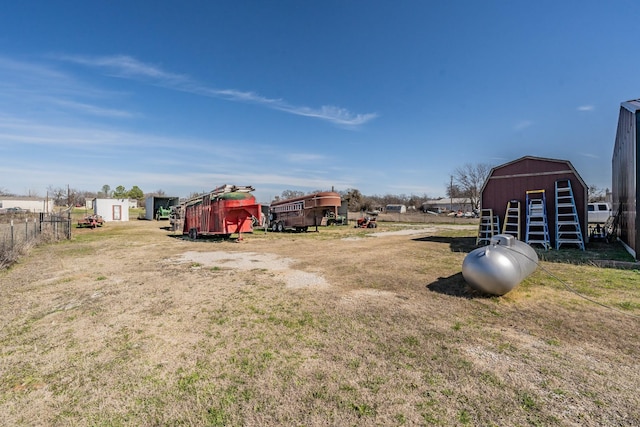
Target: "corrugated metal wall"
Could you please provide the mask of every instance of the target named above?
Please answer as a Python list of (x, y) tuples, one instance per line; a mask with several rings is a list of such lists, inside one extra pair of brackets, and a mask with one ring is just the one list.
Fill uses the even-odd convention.
[(638, 256), (637, 250), (639, 246), (637, 231), (637, 203), (638, 197), (637, 168), (638, 160), (637, 156), (638, 124), (639, 117), (637, 111), (640, 105), (635, 106), (631, 103), (624, 103), (620, 108), (620, 112), (612, 162), (612, 178), (613, 210), (614, 214), (620, 211), (621, 215), (619, 219), (619, 237), (635, 254), (637, 260)]

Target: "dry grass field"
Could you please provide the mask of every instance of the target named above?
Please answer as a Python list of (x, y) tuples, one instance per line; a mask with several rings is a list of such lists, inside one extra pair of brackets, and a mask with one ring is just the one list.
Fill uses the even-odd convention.
[(640, 271), (597, 267), (592, 260), (620, 252), (603, 250), (541, 254), (541, 267), (513, 291), (502, 297), (486, 297), (467, 288), (460, 271), (465, 254), (475, 246), (476, 225), (434, 223), (425, 218), (417, 224), (382, 223), (374, 230), (339, 227), (321, 228), (319, 233), (247, 233), (241, 241), (186, 240), (161, 228), (164, 223), (134, 220), (124, 224), (109, 223), (104, 228), (75, 230), (72, 240), (35, 248), (10, 269), (0, 272), (0, 425), (106, 426), (199, 425), (222, 426), (493, 426), (640, 426)]

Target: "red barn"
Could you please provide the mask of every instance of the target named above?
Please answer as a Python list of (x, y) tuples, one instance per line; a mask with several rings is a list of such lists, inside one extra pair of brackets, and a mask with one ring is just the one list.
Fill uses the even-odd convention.
[(538, 190), (545, 190), (547, 219), (551, 246), (555, 248), (556, 204), (555, 184), (559, 180), (570, 180), (581, 232), (584, 242), (588, 241), (587, 213), (588, 187), (569, 161), (528, 156), (526, 156), (493, 168), (481, 189), (481, 209), (492, 209), (494, 214), (499, 216), (500, 230), (502, 230), (508, 203), (512, 200), (520, 201), (521, 240), (525, 242), (526, 222), (526, 199), (527, 191)]

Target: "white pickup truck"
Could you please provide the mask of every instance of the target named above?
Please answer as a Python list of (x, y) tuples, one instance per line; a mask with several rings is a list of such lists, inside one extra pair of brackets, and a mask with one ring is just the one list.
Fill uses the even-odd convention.
[(612, 216), (612, 211), (611, 207), (609, 203), (601, 202), (596, 202), (592, 203), (588, 203), (588, 223), (605, 223), (610, 216)]

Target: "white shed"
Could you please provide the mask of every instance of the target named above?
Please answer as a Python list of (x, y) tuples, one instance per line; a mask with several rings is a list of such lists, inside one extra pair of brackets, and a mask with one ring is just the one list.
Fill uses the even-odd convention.
[(386, 213), (406, 213), (407, 211), (406, 205), (400, 204), (388, 204), (385, 209)]
[(129, 221), (129, 199), (101, 199), (97, 198), (93, 200), (93, 210), (96, 215), (102, 216), (105, 222), (114, 221)]
[(0, 212), (3, 212), (10, 208), (19, 208), (34, 213), (51, 212), (53, 211), (54, 203), (53, 199), (13, 196), (0, 196)]

